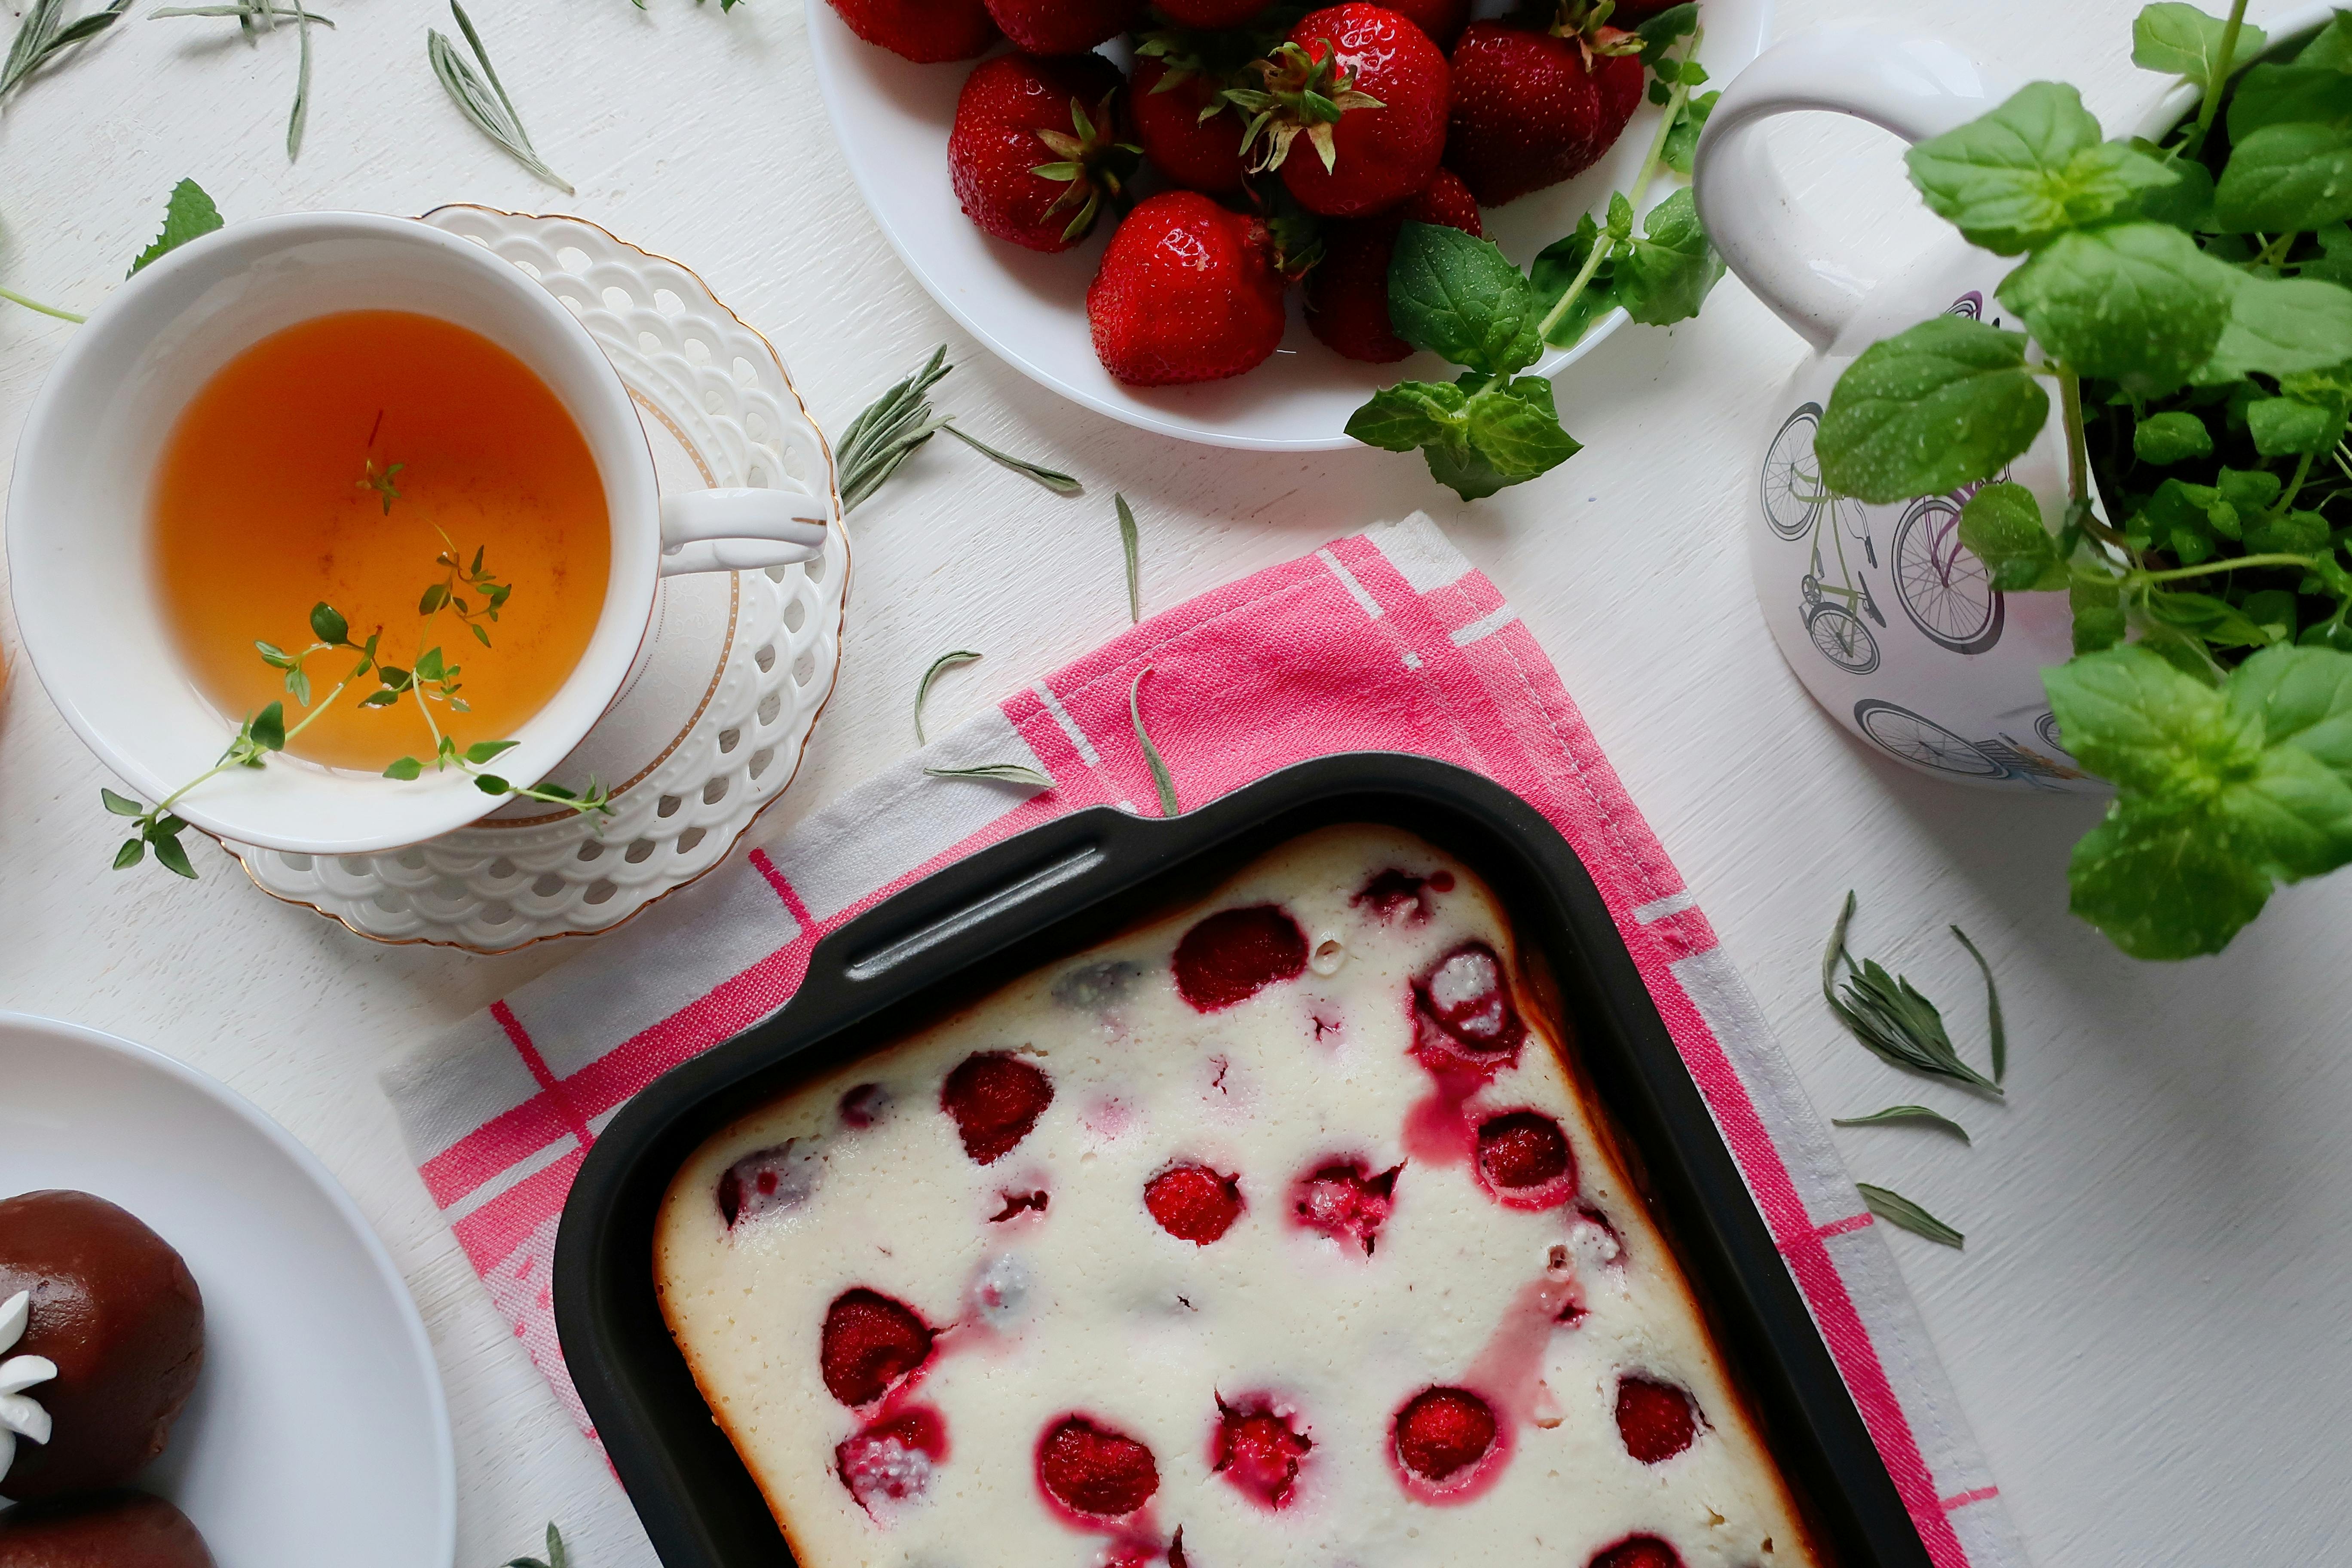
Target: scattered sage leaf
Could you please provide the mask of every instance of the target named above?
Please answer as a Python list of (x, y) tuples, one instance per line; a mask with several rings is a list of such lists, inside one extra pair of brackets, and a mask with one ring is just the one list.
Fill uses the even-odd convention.
[(1964, 1247), (1964, 1234), (1935, 1217), (1919, 1205), (1888, 1189), (1864, 1183), (1856, 1183), (1857, 1188), (1872, 1214), (1903, 1229), (1958, 1250)]
[(837, 477), (845, 513), (855, 510), (897, 471), (900, 464), (947, 422), (931, 419), (925, 392), (953, 368), (945, 359), (946, 344), (940, 344), (919, 371), (897, 383), (865, 408), (842, 433), (836, 447)]
[(530, 172), (571, 195), (575, 188), (555, 173), (541, 159), (502, 85), (476, 29), (457, 0), (451, 0), (451, 12), (481, 68), (478, 76), (443, 33), (428, 28), (428, 59), (436, 75), (462, 114), (498, 146)]
[(1887, 1124), (1918, 1123), (1957, 1135), (1965, 1144), (1972, 1142), (1962, 1125), (1930, 1108), (1912, 1103), (1888, 1107), (1863, 1116), (1832, 1119), (1834, 1126), (1852, 1127)]
[(1126, 584), (1132, 625), (1139, 623), (1139, 539), (1138, 527), (1131, 508), (1123, 494), (1115, 492), (1114, 498), (1123, 556)]
[(1988, 1026), (1992, 1077), (1997, 1084), (2005, 1080), (2007, 1048), (2004, 1021), (1996, 983), (1990, 963), (1960, 928), (1954, 923), (1950, 928), (1954, 935), (1978, 964), (1986, 984)]
[(310, 16), (302, 0), (290, 0), (297, 21), (299, 48), (297, 89), (289, 118), (286, 142), (289, 163), (298, 159), (307, 122), (311, 75)]
[(1052, 491), (1066, 496), (1075, 496), (1083, 492), (1083, 485), (1073, 476), (1006, 453), (973, 437), (956, 425), (950, 416), (940, 419), (936, 428), (942, 429), (999, 464), (1024, 475)]
[(1037, 788), (1052, 788), (1053, 781), (1036, 769), (1020, 763), (989, 763), (964, 767), (926, 767), (923, 771), (927, 775), (944, 778), (971, 778), (1013, 783)]
[(1152, 671), (1147, 667), (1135, 677), (1130, 688), (1130, 715), (1134, 732), (1150, 772), (1156, 789), (1162, 816), (1172, 816), (1180, 814), (1181, 807), (1171, 775), (1158, 749), (1150, 738), (1139, 711), (1139, 689), (1144, 679)]
[(5, 59), (0, 61), (0, 96), (4, 96), (57, 54), (105, 30), (125, 12), (131, 0), (116, 0), (104, 9), (68, 22), (64, 18), (65, 0), (32, 0), (26, 9)]
[(168, 198), (163, 227), (155, 239), (133, 260), (129, 272), (133, 274), (187, 242), (223, 226), (224, 221), (212, 199), (193, 178), (184, 178), (175, 184)]
[[(1822, 959), (1822, 990), (1826, 1003), (1857, 1040), (1891, 1065), (1957, 1081), (2000, 1097), (2003, 1089), (1959, 1058), (1937, 1008), (1906, 978), (1893, 974), (1875, 960), (1854, 961), (1845, 943), (1846, 933), (1858, 904), (1854, 894), (1849, 890)], [(1842, 963), (1848, 973), (1841, 993), (1836, 972)]]
[(980, 659), (983, 655), (974, 650), (954, 650), (940, 656), (927, 668), (919, 681), (914, 705), (914, 721), (919, 745), (927, 743), (922, 721), (922, 713), (929, 692), (937, 678), (947, 669)]

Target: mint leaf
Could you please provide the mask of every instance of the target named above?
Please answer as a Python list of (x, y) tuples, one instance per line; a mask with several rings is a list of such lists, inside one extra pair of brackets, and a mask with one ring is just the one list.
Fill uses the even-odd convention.
[[(1589, 212), (1580, 218), (1575, 230), (1540, 251), (1529, 271), (1541, 321), (1558, 302), (1581, 269), (1595, 245), (1614, 244)], [(1547, 340), (1553, 346), (1567, 347), (1580, 341), (1593, 321), (1619, 304), (1615, 282), (1618, 260), (1614, 255), (1603, 258), (1580, 296), (1553, 327)]]
[(1481, 455), (1465, 443), (1458, 446), (1433, 445), (1424, 449), (1425, 461), (1433, 480), (1454, 490), (1465, 501), (1487, 498), (1513, 483)]
[(1632, 239), (1626, 251), (1615, 260), (1614, 296), (1636, 322), (1664, 326), (1696, 316), (1715, 283), (1723, 276), (1726, 268), (1700, 225), (1691, 187), (1679, 188), (1644, 216), (1642, 237)]
[(2258, 373), (2277, 376), (2328, 370), (2352, 358), (2352, 289), (2311, 279), (2270, 279), (2240, 275), (2225, 325), (2208, 362), (2196, 374), (2200, 384), (2219, 384)]
[(2232, 288), (2242, 276), (2202, 254), (2189, 235), (2161, 224), (2137, 222), (2058, 235), (2002, 281), (1998, 298), (2025, 321), (2036, 341), (2055, 358), (2084, 375), (2116, 381), (2137, 395), (2156, 395), (2174, 391), (2199, 373), (2213, 352), (2230, 318)]
[(1890, 503), (1993, 478), (2028, 447), (2047, 418), (2050, 399), (2025, 366), (2026, 337), (1965, 318), (1938, 315), (1869, 347), (1841, 375), (1816, 435), (1815, 448), (1825, 483), (1836, 492), (1871, 502)]
[(1995, 589), (2002, 591), (2057, 590), (2068, 586), (2068, 575), (2054, 538), (2047, 531), (2038, 504), (2029, 489), (2006, 480), (1980, 489), (1963, 507), (1958, 526), (1958, 542), (1985, 563)]
[[(2342, 71), (2352, 71), (2352, 16), (2339, 10), (2295, 58), (2294, 63), (2300, 66), (2326, 68)], [(2261, 51), (2258, 44), (2252, 50), (2241, 50), (2249, 55)], [(2242, 29), (2242, 36), (2250, 29)]]
[(157, 237), (132, 261), (129, 276), (193, 239), (223, 227), (224, 221), (211, 197), (191, 178), (183, 178), (169, 195), (163, 226)]
[(2231, 713), (2260, 722), (2267, 742), (2292, 745), (2307, 752), (2337, 771), (2352, 776), (2352, 658), (2320, 649), (2273, 647), (2252, 656), (2231, 675), (2225, 700)]
[(2352, 129), (2333, 125), (2303, 123), (2268, 125), (2234, 144), (2229, 163), (2215, 188), (2214, 221), (2221, 229), (2229, 233), (2263, 234), (2313, 230), (2352, 216)]
[(1462, 413), (1468, 396), (1454, 384), (1407, 382), (1381, 390), (1351, 416), (1344, 430), (1349, 437), (1368, 445), (1396, 452), (1410, 452), (1430, 443), (1448, 440), (1463, 423)]
[(2352, 123), (2352, 76), (2333, 68), (2266, 63), (2255, 66), (2240, 80), (2225, 120), (2233, 142), (2244, 141), (2257, 132), (2274, 125), (2315, 123), (2342, 126)]
[(2116, 210), (2117, 220), (2136, 217), (2164, 224), (2194, 234), (2213, 229), (2214, 176), (2203, 163), (2187, 157), (2169, 158), (2157, 143), (2135, 137), (2127, 144), (2144, 156), (2163, 160), (2178, 177), (2171, 184), (2146, 189), (2134, 202)]
[(2259, 454), (2271, 457), (2327, 452), (2345, 434), (2347, 422), (2343, 413), (2287, 397), (2262, 398), (2248, 404), (2246, 413), (2250, 433)]
[(1661, 161), (1668, 167), (1686, 176), (1692, 174), (1696, 142), (1721, 96), (1720, 90), (1712, 90), (1685, 100), (1663, 144)]
[[(2200, 88), (2210, 84), (2223, 68), (2221, 48), (2227, 23), (2179, 0), (2160, 0), (2145, 7), (2133, 23), (2132, 63), (2151, 71), (2180, 75)], [(2261, 28), (2242, 22), (2232, 59), (2237, 63), (2259, 58), (2267, 45), (2267, 37)]]
[(1542, 376), (1524, 376), (1491, 384), (1469, 398), (1466, 410), (1466, 433), (1472, 447), (1508, 482), (1515, 483), (1538, 477), (1578, 453), (1581, 446), (1561, 427), (1554, 405), (1552, 383)]
[(2046, 692), (2069, 752), (2123, 790), (2159, 794), (2230, 773), (2249, 771), (2258, 754), (2260, 729), (2230, 717), (2221, 693), (2180, 672), (2156, 654), (2137, 647), (2123, 647), (2080, 657), (2042, 672)]
[(2126, 807), (2120, 802), (2110, 816), (2075, 845), (2069, 865), (2070, 909), (2134, 958), (2167, 961), (2218, 952), (2263, 909), (2271, 889), (2271, 879), (2232, 849), (2215, 812), (2189, 808)]
[(1906, 157), (1912, 180), (1931, 209), (1956, 225), (1971, 242), (2004, 255), (2021, 255), (2069, 229), (2106, 220), (2149, 191), (2171, 184), (2179, 177), (2165, 163), (2122, 143), (2104, 142), (2097, 120), (2084, 110), (2076, 89), (2054, 82), (2030, 83), (1988, 114), (1911, 148)]
[(1542, 351), (1535, 331), (1540, 317), (1529, 282), (1493, 243), (1444, 226), (1406, 222), (1399, 229), (1389, 273), (1391, 318), (1399, 334), (1416, 347), (1434, 352), (1452, 363), (1494, 374), (1507, 374), (1533, 363)]
[(2137, 422), (2134, 433), (2134, 454), (2138, 459), (2159, 467), (2211, 455), (2213, 447), (2210, 433), (2202, 419), (2185, 410), (2172, 410), (2151, 416)]
[(2119, 584), (2113, 576), (2095, 570), (2075, 569), (2070, 572), (2069, 606), (2073, 626), (2072, 638), (2074, 652), (2079, 656), (2115, 647), (2122, 642), (2127, 628)]

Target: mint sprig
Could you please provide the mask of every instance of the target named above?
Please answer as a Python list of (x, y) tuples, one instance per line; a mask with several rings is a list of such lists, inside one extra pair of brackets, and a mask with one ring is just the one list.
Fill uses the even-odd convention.
[[(1398, 336), (1465, 369), (1454, 382), (1403, 382), (1378, 393), (1351, 416), (1345, 430), (1364, 444), (1396, 452), (1422, 451), (1433, 477), (1469, 501), (1549, 472), (1581, 448), (1560, 424), (1548, 378), (1519, 374), (1540, 360), (1547, 346), (1572, 345), (1600, 316), (1621, 307), (1636, 321), (1663, 326), (1695, 315), (1724, 268), (1699, 225), (1686, 188), (1672, 194), (1636, 226), (1631, 196), (1612, 194), (1603, 221), (1588, 215), (1523, 273), (1490, 241), (1443, 226), (1407, 222), (1398, 231), (1389, 274), (1390, 315)], [(1648, 20), (1633, 37), (1653, 78), (1650, 92), (1664, 111), (1631, 191), (1646, 192), (1662, 164), (1684, 170), (1715, 95), (1696, 105), (1691, 93), (1707, 76), (1695, 58), (1699, 37), (1696, 6), (1685, 3)]]

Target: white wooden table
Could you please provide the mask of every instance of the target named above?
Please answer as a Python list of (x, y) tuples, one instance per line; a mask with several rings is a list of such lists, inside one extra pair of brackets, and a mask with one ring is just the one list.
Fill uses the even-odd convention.
[[(1733, 282), (1682, 329), (1625, 331), (1575, 370), (1559, 403), (1587, 451), (1547, 479), (1465, 507), (1406, 459), (1360, 450), (1300, 460), (1179, 446), (1067, 406), (985, 358), (911, 283), (859, 204), (817, 99), (797, 0), (746, 0), (730, 15), (674, 0), (479, 0), (473, 14), (545, 157), (579, 184), (575, 200), (532, 182), (457, 117), (425, 63), (425, 28), (450, 24), (424, 0), (327, 0), (341, 30), (319, 33), (309, 143), (294, 167), (281, 151), (296, 55), (290, 32), (247, 48), (226, 22), (133, 20), (0, 107), (0, 282), (67, 305), (94, 304), (152, 233), (172, 183), (194, 175), (233, 219), (318, 205), (414, 213), (450, 200), (581, 214), (691, 266), (780, 346), (820, 418), (833, 428), (944, 338), (962, 364), (935, 395), (990, 439), (1077, 471), (1089, 494), (1065, 502), (956, 448), (926, 451), (858, 518), (845, 663), (799, 783), (759, 828), (770, 838), (908, 745), (907, 702), (924, 662), (950, 645), (990, 655), (933, 696), (938, 729), (1124, 626), (1111, 490), (1137, 503), (1147, 604), (1164, 605), (1365, 523), (1425, 506), (1521, 608), (1758, 992), (1817, 1101), (1832, 1114), (1940, 1095), (1879, 1065), (1834, 1028), (1815, 990), (1819, 946), (1843, 890), (1861, 890), (1860, 948), (1898, 960), (1973, 1033), (1976, 976), (1943, 926), (1966, 925), (2002, 975), (2013, 1041), (2011, 1107), (1966, 1110), (1976, 1147), (1900, 1129), (1840, 1133), (1856, 1173), (1899, 1188), (1969, 1231), (1966, 1254), (1892, 1238), (1993, 1466), (2040, 1563), (2139, 1568), (2352, 1560), (2352, 1226), (2351, 878), (2286, 892), (2225, 958), (2160, 969), (2131, 963), (2064, 913), (2063, 858), (2095, 805), (1979, 796), (1910, 775), (1864, 752), (1812, 707), (1776, 653), (1751, 600), (1738, 523), (1749, 471), (1801, 344)], [(294, 1130), (346, 1184), (404, 1268), (436, 1338), (457, 1429), (463, 1568), (534, 1550), (544, 1521), (562, 1521), (583, 1568), (653, 1561), (619, 1490), (506, 1332), (405, 1158), (373, 1073), (388, 1053), (586, 948), (563, 944), (495, 961), (374, 944), (259, 894), (217, 854), (201, 855), (202, 883), (106, 869), (115, 836), (96, 799), (104, 777), (22, 666), (11, 622), (0, 635), (15, 669), (0, 716), (0, 1005), (114, 1029), (218, 1074)], [(2027, 73), (2065, 71), (2112, 127), (2155, 89), (2127, 65), (2126, 0), (1780, 0), (1780, 33), (1895, 11)], [(1779, 148), (1801, 194), (1897, 249), (1929, 234), (1885, 140), (1852, 128), (1792, 122)], [(73, 327), (0, 306), (0, 453)]]

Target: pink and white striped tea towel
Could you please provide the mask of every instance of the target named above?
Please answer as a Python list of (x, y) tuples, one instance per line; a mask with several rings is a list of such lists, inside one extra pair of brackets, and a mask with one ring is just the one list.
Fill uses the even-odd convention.
[[(1757, 1006), (1696, 902), (1622, 786), (1542, 651), (1499, 593), (1423, 516), (1349, 537), (1158, 615), (874, 778), (688, 898), (671, 900), (389, 1069), (384, 1079), (424, 1178), (503, 1314), (585, 1429), (555, 1333), (547, 1281), (561, 1207), (590, 1142), (626, 1098), (668, 1068), (756, 1023), (791, 998), (818, 939), (933, 869), (1055, 816), (1105, 803), (1147, 810), (1157, 797), (1128, 713), (1129, 683), (1148, 666), (1144, 713), (1186, 804), (1198, 805), (1298, 760), (1352, 749), (1413, 752), (1468, 767), (1513, 789), (1556, 824), (1588, 867), (1820, 1326), (1937, 1568), (2021, 1568), (2026, 1559), (1888, 1251)], [(1055, 785), (1024, 799), (998, 784), (928, 777), (922, 767), (1033, 762)]]

